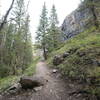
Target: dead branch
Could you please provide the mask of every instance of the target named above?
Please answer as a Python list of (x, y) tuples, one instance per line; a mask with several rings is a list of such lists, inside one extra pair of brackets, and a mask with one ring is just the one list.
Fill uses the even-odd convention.
[(12, 2), (10, 6), (3, 19), (3, 20), (0, 25), (0, 31), (3, 29), (4, 25), (5, 24), (7, 19), (10, 12), (13, 7), (14, 3), (15, 0), (12, 0)]

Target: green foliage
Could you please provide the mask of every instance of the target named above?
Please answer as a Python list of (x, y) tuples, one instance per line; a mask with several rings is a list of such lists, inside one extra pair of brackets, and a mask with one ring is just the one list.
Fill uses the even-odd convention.
[(36, 33), (37, 33), (37, 38), (36, 36), (37, 41), (40, 45), (43, 50), (43, 54), (45, 59), (47, 59), (47, 52), (46, 54), (47, 46), (47, 42), (48, 44), (47, 40), (48, 36), (47, 38), (48, 33), (47, 35), (48, 26), (48, 22), (47, 11), (45, 3), (44, 3), (41, 16), (40, 17), (40, 21), (38, 29)]
[(3, 77), (9, 75), (22, 74), (27, 67), (32, 63), (33, 55), (32, 45), (31, 38), (31, 34), (29, 30), (29, 17), (28, 12), (27, 12), (25, 7), (24, 0), (16, 0), (13, 10), (11, 14), (10, 19), (14, 19), (5, 24), (4, 30), (3, 28), (1, 33), (0, 31), (0, 77)]
[(51, 11), (50, 18), (47, 17), (47, 10), (45, 4), (44, 5), (42, 11), (42, 13), (40, 19), (40, 23), (37, 31), (37, 35), (36, 40), (37, 38), (37, 44), (38, 44), (37, 46), (42, 48), (44, 53), (44, 58), (47, 58), (47, 52), (50, 52), (54, 50), (59, 48), (63, 41), (63, 34), (58, 26), (58, 22), (59, 23), (56, 11), (55, 5), (53, 5)]
[[(13, 75), (4, 77), (5, 74), (4, 73), (2, 74), (4, 78), (0, 78), (0, 92), (4, 91), (14, 84), (18, 81), (19, 81), (20, 77), (21, 76), (17, 76)], [(23, 73), (23, 75), (32, 76), (34, 74), (35, 74), (36, 69), (36, 65), (39, 60), (39, 57), (35, 57), (37, 58), (34, 58), (32, 62), (28, 67), (28, 69), (27, 67)], [(0, 70), (1, 72), (1, 68)], [(5, 69), (5, 71), (6, 71), (6, 70)], [(20, 71), (20, 70), (19, 69), (19, 71)]]
[(26, 69), (25, 68), (24, 75), (31, 76), (35, 73), (36, 69), (36, 65), (40, 58), (39, 57), (35, 57), (35, 59), (33, 59), (33, 63)]
[(89, 8), (91, 10), (93, 17), (93, 22), (94, 26), (98, 29), (99, 27), (99, 23), (100, 25), (99, 20), (97, 14), (97, 12), (98, 14), (97, 9), (99, 9), (100, 1), (98, 0), (83, 0), (82, 5), (83, 3), (83, 9)]
[(8, 76), (10, 68), (11, 67), (4, 64), (0, 64), (0, 77), (4, 77)]
[(50, 52), (57, 48), (62, 44), (63, 40), (63, 32), (61, 32), (61, 31), (58, 27), (58, 23), (59, 23), (56, 11), (55, 5), (53, 5), (51, 10), (50, 21), (50, 26), (48, 32), (48, 39), (49, 37), (48, 43), (49, 47), (48, 45), (48, 51)]
[(0, 92), (3, 92), (4, 91), (16, 82), (17, 82), (19, 78), (17, 77), (19, 76), (7, 76), (9, 77), (1, 78), (0, 79)]
[(48, 26), (48, 22), (47, 13), (48, 13), (46, 7), (45, 3), (44, 3), (41, 16), (40, 17), (40, 21), (38, 29), (36, 33), (37, 33), (37, 37), (36, 38), (38, 42), (42, 45), (46, 43), (46, 38)]

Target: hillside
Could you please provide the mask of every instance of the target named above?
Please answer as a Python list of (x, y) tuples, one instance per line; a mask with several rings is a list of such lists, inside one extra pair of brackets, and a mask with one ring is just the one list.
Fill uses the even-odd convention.
[[(95, 95), (100, 96), (100, 32), (96, 30), (95, 31), (95, 27), (92, 27), (84, 32), (79, 34), (73, 38), (72, 38), (65, 42), (64, 46), (60, 49), (56, 51), (52, 52), (52, 53), (48, 61), (49, 65), (53, 66), (54, 66), (55, 65), (55, 68), (57, 68), (66, 76), (64, 77), (69, 77), (71, 79), (77, 80), (82, 82), (82, 84), (86, 83), (86, 87), (84, 89), (90, 93), (91, 94)], [(60, 62), (57, 65), (55, 64), (53, 65), (54, 60), (55, 58), (53, 57), (51, 57), (55, 55), (59, 57), (56, 59)], [(65, 56), (64, 58), (64, 54), (68, 54)], [(63, 59), (62, 61), (58, 59)]]
[(64, 74), (64, 76), (68, 78), (74, 82), (77, 81), (83, 85), (82, 91), (83, 90), (87, 92), (87, 94), (91, 95), (90, 97), (90, 99), (88, 100), (97, 100), (92, 98), (91, 97), (92, 96), (96, 96), (98, 100), (100, 100), (100, 28), (100, 10), (99, 12), (100, 7), (100, 5), (99, 7), (100, 1), (98, 0), (86, 0), (81, 3), (79, 7), (65, 18), (63, 23), (61, 27), (61, 29), (65, 35), (65, 41), (62, 48), (56, 50), (49, 54), (48, 65), (58, 69)]

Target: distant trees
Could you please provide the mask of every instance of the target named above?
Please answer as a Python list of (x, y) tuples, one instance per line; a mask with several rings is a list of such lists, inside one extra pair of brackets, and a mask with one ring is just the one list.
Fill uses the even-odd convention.
[(40, 17), (40, 23), (38, 29), (36, 33), (37, 33), (37, 37), (36, 38), (39, 45), (40, 43), (41, 47), (42, 49), (43, 47), (43, 54), (45, 59), (47, 59), (47, 52), (50, 52), (57, 48), (60, 44), (62, 39), (62, 36), (60, 28), (58, 26), (59, 23), (56, 11), (55, 5), (52, 6), (50, 17), (48, 19), (47, 12), (48, 14), (46, 7), (45, 2), (42, 10), (42, 13)]
[(28, 12), (27, 12), (24, 4), (24, 0), (16, 0), (14, 7), (10, 14), (10, 19), (14, 19), (13, 20), (7, 21), (7, 22), (2, 29), (2, 31), (0, 31), (0, 40), (1, 38), (1, 34), (3, 35), (2, 40), (2, 46), (1, 44), (2, 50), (0, 47), (0, 77), (3, 77), (8, 75), (12, 75), (19, 74), (23, 73), (25, 69), (29, 66), (32, 61), (32, 48), (31, 35), (29, 29), (29, 17)]
[(46, 48), (47, 44), (47, 40), (48, 30), (48, 24), (49, 26), (48, 21), (47, 12), (48, 14), (46, 7), (45, 3), (44, 3), (41, 16), (40, 17), (40, 21), (37, 32), (37, 37), (36, 38), (38, 42), (41, 46), (41, 47), (43, 50), (43, 54), (45, 59), (47, 59), (47, 52), (46, 54), (47, 50), (47, 46)]
[(58, 26), (59, 23), (57, 14), (56, 10), (55, 5), (53, 5), (51, 10), (50, 19), (49, 33), (50, 42), (51, 46), (49, 46), (49, 49), (52, 49), (48, 51), (51, 51), (55, 49), (58, 48), (62, 41), (63, 36), (62, 38), (63, 35), (59, 27)]

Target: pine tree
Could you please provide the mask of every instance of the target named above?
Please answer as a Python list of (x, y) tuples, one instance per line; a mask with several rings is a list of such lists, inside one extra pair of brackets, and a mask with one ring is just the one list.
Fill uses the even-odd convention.
[(30, 22), (29, 18), (30, 18), (28, 14), (27, 13), (23, 27), (23, 63), (22, 72), (24, 72), (24, 71), (27, 67), (32, 61), (33, 57), (31, 56), (33, 55), (32, 52), (32, 47), (31, 34), (29, 30), (29, 22)]
[(60, 44), (62, 40), (62, 34), (59, 27), (58, 26), (59, 23), (56, 10), (55, 5), (53, 5), (51, 10), (50, 21), (49, 34), (50, 41), (48, 42), (52, 42), (50, 44), (52, 45), (48, 47), (53, 47), (48, 49), (51, 51), (53, 50), (51, 49), (56, 49)]
[(16, 64), (15, 69), (19, 66), (20, 66), (20, 70), (21, 68), (23, 73), (24, 71), (28, 66), (31, 62), (32, 60), (32, 49), (31, 36), (29, 30), (29, 16), (27, 12), (26, 11), (25, 7), (24, 0), (17, 0), (15, 10), (14, 8), (13, 14), (15, 18), (14, 22), (15, 24), (15, 33), (14, 46), (16, 54), (16, 62), (15, 60)]
[(56, 11), (55, 5), (53, 5), (51, 10), (50, 23), (52, 25), (57, 26), (59, 23)]
[(46, 7), (45, 3), (44, 3), (41, 16), (40, 17), (40, 21), (38, 29), (36, 33), (37, 33), (37, 37), (36, 38), (38, 42), (41, 46), (43, 50), (43, 55), (46, 60), (47, 58), (47, 50), (46, 52), (47, 48), (46, 45), (47, 47), (47, 39), (48, 31), (47, 33), (48, 29), (48, 21), (47, 12), (48, 14)]
[(12, 17), (14, 17), (14, 21), (13, 22), (15, 25), (15, 31), (13, 45), (14, 50), (13, 50), (15, 54), (14, 53), (15, 57), (13, 59), (15, 60), (12, 61), (13, 65), (12, 68), (13, 66), (13, 74), (16, 74), (17, 72), (17, 70), (16, 70), (19, 65), (21, 70), (22, 67), (22, 70), (24, 66), (23, 63), (24, 48), (24, 33), (25, 35), (24, 31), (24, 27), (23, 29), (25, 18), (25, 9), (24, 0), (16, 0), (14, 9), (13, 9), (12, 13)]

